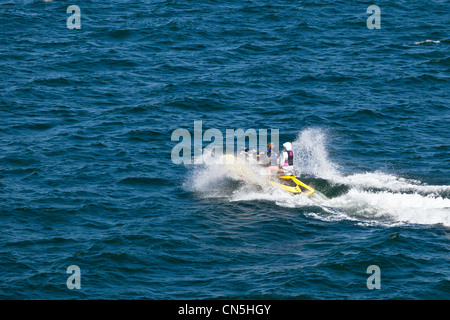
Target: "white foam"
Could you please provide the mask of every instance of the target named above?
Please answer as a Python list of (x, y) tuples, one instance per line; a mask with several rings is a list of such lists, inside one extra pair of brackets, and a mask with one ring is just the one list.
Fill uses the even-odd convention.
[[(343, 184), (350, 188), (346, 194), (330, 199), (319, 195), (309, 198), (304, 195), (292, 195), (268, 184), (267, 176), (262, 174), (244, 178), (238, 175), (227, 165), (223, 165), (223, 159), (214, 157), (206, 153), (203, 157), (203, 165), (196, 166), (185, 184), (190, 190), (202, 193), (209, 197), (224, 197), (230, 201), (270, 201), (279, 206), (293, 208), (305, 208), (313, 206), (321, 207), (317, 212), (306, 211), (305, 215), (326, 221), (347, 220), (356, 221), (364, 225), (379, 223), (392, 226), (404, 223), (423, 224), (440, 224), (450, 227), (450, 200), (448, 196), (449, 186), (439, 186), (427, 185), (417, 180), (407, 179), (379, 171), (345, 175), (341, 174), (339, 166), (330, 160), (326, 147), (327, 136), (325, 131), (318, 128), (308, 128), (299, 133), (296, 140), (292, 142), (295, 155), (295, 165), (299, 169), (297, 173), (307, 174), (319, 178), (325, 179), (332, 183)], [(242, 182), (239, 188), (230, 189), (222, 185), (228, 179)], [(256, 172), (262, 169), (251, 163), (244, 163), (248, 168)]]
[(426, 43), (433, 43), (437, 44), (441, 42), (438, 40), (423, 40), (425, 41), (414, 42), (415, 45), (418, 45)]
[(273, 202), (277, 205), (285, 207), (294, 208), (316, 205), (314, 201), (313, 201), (305, 195), (293, 195), (278, 188), (272, 186), (265, 189), (254, 190), (250, 190), (246, 188), (239, 189), (234, 192), (231, 197), (229, 201), (253, 201), (257, 200), (264, 201), (269, 201)]
[(372, 173), (368, 172), (361, 174), (355, 174), (342, 177), (334, 181), (359, 188), (370, 188), (383, 189), (398, 192), (405, 192), (432, 193), (438, 194), (446, 191), (450, 191), (450, 186), (444, 186), (426, 185), (417, 180), (407, 179), (390, 174), (377, 171)]
[(339, 197), (331, 199), (326, 204), (346, 212), (352, 217), (357, 217), (369, 221), (377, 221), (381, 220), (385, 222), (389, 221), (394, 222), (422, 224), (442, 224), (446, 226), (450, 226), (450, 200), (442, 197), (429, 195), (425, 196), (417, 193), (410, 194), (406, 193), (395, 193), (387, 191), (374, 192), (351, 189), (348, 193)]

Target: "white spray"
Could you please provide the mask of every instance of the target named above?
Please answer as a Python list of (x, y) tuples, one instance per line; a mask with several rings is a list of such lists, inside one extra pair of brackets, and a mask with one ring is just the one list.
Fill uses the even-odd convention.
[[(450, 186), (434, 186), (424, 184), (417, 180), (411, 180), (378, 171), (345, 175), (340, 172), (339, 166), (330, 159), (326, 148), (327, 142), (327, 136), (325, 131), (319, 128), (308, 128), (299, 133), (296, 140), (292, 142), (297, 175), (306, 175), (327, 180), (331, 184), (345, 184), (349, 190), (344, 194), (331, 199), (309, 198), (303, 195), (293, 195), (272, 187), (260, 188), (254, 188), (253, 183), (244, 180), (244, 186), (233, 190), (225, 189), (218, 184), (223, 183), (226, 179), (239, 180), (229, 169), (229, 167), (217, 164), (213, 158), (204, 158), (206, 164), (193, 170), (188, 182), (190, 190), (202, 193), (210, 197), (225, 197), (232, 201), (244, 201), (257, 200), (272, 201), (277, 205), (284, 207), (303, 207), (315, 205), (321, 208), (321, 213), (304, 213), (312, 217), (324, 220), (340, 220), (344, 219), (356, 221), (363, 223), (381, 223), (389, 225), (395, 225), (399, 223), (430, 224), (442, 224), (450, 227), (450, 200), (446, 196), (450, 190)], [(222, 191), (212, 192), (215, 188)]]

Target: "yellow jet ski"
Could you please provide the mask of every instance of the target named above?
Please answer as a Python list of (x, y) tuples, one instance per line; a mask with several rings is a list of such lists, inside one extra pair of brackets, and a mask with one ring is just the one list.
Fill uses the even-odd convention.
[(273, 181), (270, 182), (275, 186), (279, 187), (293, 194), (296, 194), (305, 193), (305, 195), (310, 196), (314, 194), (315, 190), (301, 181), (297, 179), (295, 175), (287, 175), (283, 176), (278, 176), (279, 182)]
[(315, 190), (298, 179), (294, 174), (290, 175), (284, 175), (278, 176), (273, 180), (269, 180), (265, 177), (262, 177), (255, 172), (254, 167), (249, 166), (239, 163), (238, 159), (233, 155), (224, 155), (224, 164), (231, 165), (231, 170), (244, 180), (248, 182), (261, 185), (262, 183), (267, 184), (268, 181), (271, 185), (278, 187), (285, 191), (289, 192), (293, 194), (299, 194), (303, 193), (308, 196), (314, 195)]

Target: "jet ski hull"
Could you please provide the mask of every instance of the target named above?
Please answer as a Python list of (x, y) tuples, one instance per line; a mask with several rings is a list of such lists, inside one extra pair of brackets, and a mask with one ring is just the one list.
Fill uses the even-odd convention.
[[(298, 194), (303, 193), (308, 196), (310, 196), (315, 193), (315, 190), (301, 181), (294, 175), (290, 175), (286, 176), (279, 176), (278, 178), (281, 182), (271, 181), (273, 185), (278, 187), (293, 194)], [(289, 185), (284, 183), (287, 181), (291, 182)]]

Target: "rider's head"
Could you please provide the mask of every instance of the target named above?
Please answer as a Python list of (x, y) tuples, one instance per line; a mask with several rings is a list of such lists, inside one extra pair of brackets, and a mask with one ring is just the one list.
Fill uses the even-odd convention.
[(291, 151), (292, 149), (292, 144), (289, 142), (285, 142), (283, 145), (283, 146), (286, 150), (287, 151)]

